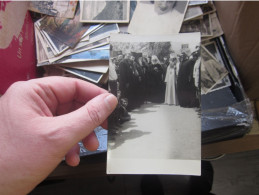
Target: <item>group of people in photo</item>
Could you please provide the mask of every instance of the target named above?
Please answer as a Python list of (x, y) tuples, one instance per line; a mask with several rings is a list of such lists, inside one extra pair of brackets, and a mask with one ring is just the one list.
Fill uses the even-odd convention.
[(118, 97), (120, 104), (119, 103), (120, 116), (122, 116), (122, 120), (129, 120), (130, 118), (127, 112), (140, 107), (143, 103), (161, 103), (178, 106), (191, 108), (196, 107), (200, 107), (200, 98), (199, 100), (200, 92), (199, 87), (200, 67), (200, 52), (198, 47), (192, 54), (189, 49), (187, 53), (184, 49), (180, 55), (172, 51), (167, 55), (163, 56), (155, 55), (149, 55), (145, 52), (141, 53), (135, 52), (123, 53), (120, 51), (111, 59), (110, 66), (110, 74), (109, 83), (111, 92)]

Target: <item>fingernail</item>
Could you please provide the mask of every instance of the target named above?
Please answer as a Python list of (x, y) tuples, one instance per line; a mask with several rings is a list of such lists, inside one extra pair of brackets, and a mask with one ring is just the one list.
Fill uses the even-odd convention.
[(113, 110), (116, 106), (118, 102), (116, 97), (114, 95), (110, 94), (111, 95), (106, 96), (104, 100), (104, 101), (106, 105), (109, 110)]

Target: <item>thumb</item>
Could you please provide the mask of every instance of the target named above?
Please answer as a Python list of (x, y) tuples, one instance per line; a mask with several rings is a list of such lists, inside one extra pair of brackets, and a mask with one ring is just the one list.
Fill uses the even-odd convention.
[(61, 145), (68, 150), (69, 149), (78, 142), (90, 134), (95, 128), (103, 123), (108, 117), (112, 112), (115, 108), (118, 102), (116, 97), (110, 93), (106, 93), (97, 96), (89, 101), (82, 107), (70, 113), (53, 118), (51, 126), (54, 127), (54, 137), (56, 137), (55, 141), (60, 142)]

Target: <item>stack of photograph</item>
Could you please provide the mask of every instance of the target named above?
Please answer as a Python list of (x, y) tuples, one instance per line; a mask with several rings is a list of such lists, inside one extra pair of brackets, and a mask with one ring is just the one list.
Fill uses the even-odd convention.
[(251, 124), (251, 106), (245, 95), (243, 88), (236, 69), (234, 61), (231, 56), (224, 38), (224, 33), (221, 27), (214, 4), (210, 1), (204, 1), (200, 5), (201, 1), (190, 1), (181, 28), (180, 32), (184, 33), (189, 32), (201, 32), (201, 98), (202, 132), (202, 144), (231, 139), (245, 135), (249, 131)]
[[(104, 20), (97, 19), (94, 15), (94, 9), (90, 13), (88, 5), (87, 3), (85, 7), (83, 1), (80, 8), (79, 2), (73, 4), (74, 16), (70, 19), (68, 15), (62, 15), (62, 17), (56, 16), (52, 16), (51, 13), (61, 13), (65, 6), (67, 10), (70, 5), (63, 2), (54, 1), (52, 5), (53, 9), (42, 9), (47, 2), (33, 2), (32, 5), (37, 7), (37, 10), (43, 10), (50, 15), (46, 15), (35, 22), (35, 36), (37, 48), (37, 67), (44, 67), (45, 73), (46, 76), (57, 75), (78, 77), (89, 81), (98, 84), (106, 83), (108, 78), (109, 42), (110, 34), (119, 32), (119, 28), (117, 23), (113, 23), (115, 20), (104, 23)], [(93, 14), (93, 16), (84, 15), (85, 12)]]
[(204, 2), (204, 4), (197, 5), (197, 2), (190, 2), (185, 15), (183, 24), (182, 24), (180, 32), (184, 33), (191, 32), (201, 32), (201, 37), (202, 41), (201, 52), (202, 59), (201, 64), (201, 94), (207, 94), (214, 91), (230, 86), (231, 84), (228, 74), (228, 72), (223, 61), (216, 44), (215, 38), (219, 37), (223, 35), (223, 31), (217, 17), (215, 5), (211, 2)]
[[(100, 86), (107, 84), (108, 78), (110, 39), (110, 35), (119, 33), (119, 28), (118, 23), (129, 23), (129, 2), (125, 1), (111, 1), (107, 2), (103, 1), (75, 1), (69, 0), (67, 1), (31, 1), (29, 9), (35, 21), (34, 25), (35, 33), (37, 61), (37, 65), (40, 70), (44, 70), (43, 76), (58, 76), (73, 77), (89, 81)], [(81, 156), (89, 155), (107, 151), (107, 130), (99, 126), (94, 130), (99, 142), (99, 146), (97, 151), (90, 151), (86, 150), (82, 143), (79, 143)]]
[(201, 92), (202, 126), (202, 143), (208, 143), (230, 139), (243, 136), (249, 131), (251, 124), (251, 106), (246, 97), (233, 60), (228, 50), (224, 37), (224, 33), (219, 22), (215, 6), (210, 2), (202, 5), (189, 5), (185, 16), (185, 20), (181, 28), (181, 32), (193, 32), (200, 31), (202, 40), (201, 45), (201, 54), (202, 58), (201, 65)]

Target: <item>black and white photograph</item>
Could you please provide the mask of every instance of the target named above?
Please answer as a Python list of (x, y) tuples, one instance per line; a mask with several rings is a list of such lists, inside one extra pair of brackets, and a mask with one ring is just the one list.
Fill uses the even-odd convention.
[(204, 46), (201, 46), (201, 58), (202, 56), (201, 65), (201, 90), (202, 94), (206, 94), (211, 91), (212, 88), (222, 81), (222, 79), (226, 77), (228, 73), (227, 69), (218, 62), (210, 53)]
[(216, 13), (213, 13), (209, 14), (209, 15), (211, 23), (211, 28), (213, 36), (214, 37), (220, 36), (223, 35), (223, 31), (222, 29)]
[(140, 34), (144, 35), (145, 34), (149, 35), (160, 34), (166, 34), (179, 33), (184, 16), (188, 5), (188, 1), (169, 1), (138, 1), (130, 23), (128, 27), (128, 32), (136, 35)]
[(210, 41), (208, 42), (207, 42), (203, 44), (202, 45), (206, 48), (213, 58), (221, 64), (222, 64), (223, 68), (224, 67), (224, 63), (218, 48), (215, 41)]
[(105, 0), (101, 1), (94, 0), (92, 1), (81, 1), (82, 3), (82, 7), (80, 17), (80, 21), (82, 22), (103, 23), (127, 23), (129, 22), (130, 8), (130, 1), (128, 0), (113, 1), (109, 0)]
[(110, 92), (117, 96), (119, 103), (116, 109), (109, 118), (108, 138), (107, 171), (108, 174), (165, 174), (200, 175), (201, 141), (200, 94), (200, 33), (188, 33), (186, 34), (155, 36), (144, 36), (138, 35), (116, 34), (112, 35), (110, 39), (109, 86)]
[(211, 2), (213, 1), (209, 1), (208, 3), (200, 5), (201, 8), (203, 12), (203, 15), (207, 15), (215, 12), (216, 10), (216, 9), (213, 3)]
[[(216, 44), (215, 41), (210, 41), (210, 42), (203, 44), (208, 51), (211, 55), (212, 56), (214, 57), (216, 61), (218, 61), (220, 65), (224, 68), (225, 68), (225, 66), (220, 53)], [(231, 86), (231, 82), (229, 77), (228, 75), (225, 77), (210, 90), (210, 92), (211, 92), (227, 87)]]
[(189, 2), (189, 6), (194, 6), (198, 5), (207, 4), (208, 2), (208, 0), (199, 0), (201, 1), (197, 0), (198, 1), (194, 0), (190, 0)]
[(185, 21), (196, 18), (200, 16), (202, 17), (203, 13), (201, 8), (199, 7), (201, 6), (188, 6), (187, 10), (185, 14), (184, 21)]
[(209, 15), (204, 15), (202, 19), (195, 19), (186, 21), (182, 24), (180, 33), (197, 32), (201, 32), (201, 37), (209, 37), (213, 35), (212, 32), (211, 28), (211, 24)]

